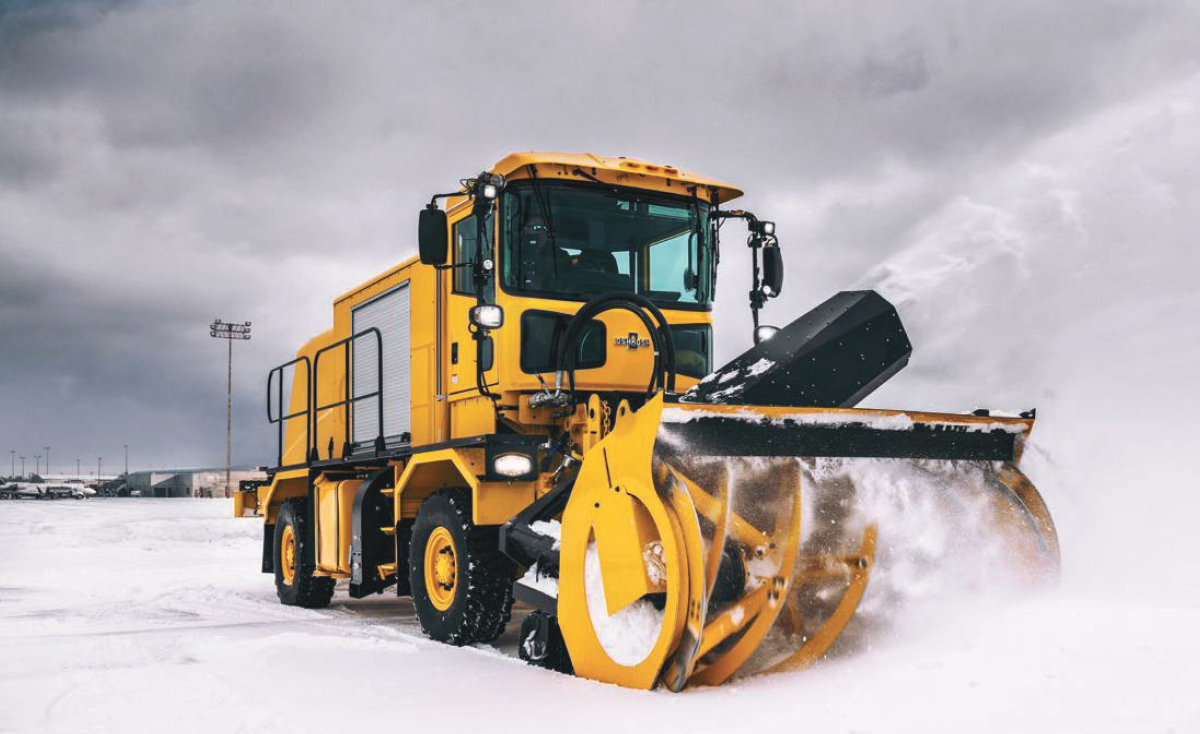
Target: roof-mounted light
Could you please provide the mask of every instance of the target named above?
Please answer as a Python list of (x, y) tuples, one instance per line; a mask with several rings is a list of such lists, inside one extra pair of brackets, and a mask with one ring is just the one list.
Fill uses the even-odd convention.
[(504, 177), (500, 174), (485, 171), (479, 174), (476, 180), (476, 185), (475, 194), (478, 199), (490, 201), (495, 200), (504, 187), (506, 182)]

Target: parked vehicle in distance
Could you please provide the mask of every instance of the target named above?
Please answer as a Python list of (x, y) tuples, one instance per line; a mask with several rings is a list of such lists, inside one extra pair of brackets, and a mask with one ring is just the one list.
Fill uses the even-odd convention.
[(67, 480), (63, 482), (13, 482), (0, 488), (0, 499), (63, 499), (67, 498), (82, 499), (96, 495), (96, 491), (86, 485), (80, 480)]

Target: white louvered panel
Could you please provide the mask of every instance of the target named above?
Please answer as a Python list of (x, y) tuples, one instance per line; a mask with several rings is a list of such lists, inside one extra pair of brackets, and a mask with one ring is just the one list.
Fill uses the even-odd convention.
[[(409, 358), (410, 326), (409, 293), (406, 284), (355, 308), (353, 312), (353, 329), (356, 334), (372, 327), (379, 328), (383, 351), (383, 388), (384, 436), (393, 437), (410, 431), (410, 401)], [(369, 334), (356, 340), (353, 352), (353, 396), (368, 395), (376, 390), (378, 365), (375, 338)], [(378, 405), (375, 398), (356, 401), (353, 417), (353, 438), (354, 442), (373, 441), (378, 434)]]

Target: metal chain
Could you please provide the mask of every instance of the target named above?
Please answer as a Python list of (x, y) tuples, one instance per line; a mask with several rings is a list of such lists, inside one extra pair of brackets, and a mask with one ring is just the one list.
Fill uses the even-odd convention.
[(601, 400), (601, 437), (605, 436), (610, 432), (611, 424), (611, 409), (609, 404), (607, 401)]

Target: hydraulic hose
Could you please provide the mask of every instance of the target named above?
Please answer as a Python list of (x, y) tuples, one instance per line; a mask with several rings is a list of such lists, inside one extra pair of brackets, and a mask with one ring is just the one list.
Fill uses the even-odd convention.
[(584, 327), (596, 316), (604, 311), (620, 308), (631, 312), (638, 316), (647, 329), (651, 339), (655, 354), (653, 370), (646, 397), (651, 397), (658, 388), (674, 392), (676, 375), (676, 358), (674, 341), (666, 318), (654, 304), (644, 297), (637, 294), (624, 292), (609, 292), (592, 298), (577, 312), (567, 326), (556, 357), (555, 366), (557, 372), (556, 391), (560, 391), (563, 373), (567, 373), (569, 389), (573, 400), (575, 385), (574, 375), (577, 359), (576, 343), (582, 334)]

